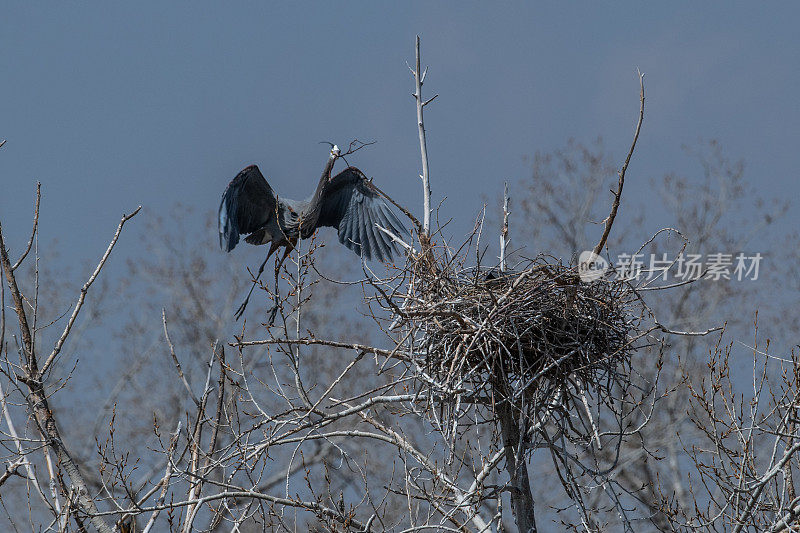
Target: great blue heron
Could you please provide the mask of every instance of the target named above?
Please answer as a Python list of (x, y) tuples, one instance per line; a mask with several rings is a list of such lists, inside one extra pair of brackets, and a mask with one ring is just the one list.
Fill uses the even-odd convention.
[(393, 239), (376, 226), (382, 227), (400, 238), (408, 231), (380, 196), (377, 190), (361, 171), (351, 166), (331, 178), (331, 172), (340, 153), (334, 144), (314, 194), (306, 200), (299, 201), (276, 196), (256, 165), (245, 167), (230, 183), (223, 194), (219, 210), (220, 247), (228, 253), (238, 244), (240, 234), (248, 234), (244, 241), (255, 245), (270, 244), (270, 248), (247, 297), (236, 313), (237, 319), (241, 316), (267, 261), (279, 247), (286, 247), (283, 256), (276, 264), (276, 284), (280, 266), (300, 238), (304, 240), (312, 236), (319, 227), (327, 226), (337, 228), (340, 242), (367, 260), (391, 261), (397, 249)]

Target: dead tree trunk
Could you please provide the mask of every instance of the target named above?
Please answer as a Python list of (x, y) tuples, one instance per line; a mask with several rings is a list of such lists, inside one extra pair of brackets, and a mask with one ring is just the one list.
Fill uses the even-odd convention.
[(510, 477), (509, 483), (512, 513), (520, 533), (536, 533), (537, 529), (535, 521), (534, 505), (525, 457), (525, 444), (523, 435), (520, 430), (520, 422), (504, 387), (500, 384), (495, 384), (496, 414), (502, 435), (507, 470)]

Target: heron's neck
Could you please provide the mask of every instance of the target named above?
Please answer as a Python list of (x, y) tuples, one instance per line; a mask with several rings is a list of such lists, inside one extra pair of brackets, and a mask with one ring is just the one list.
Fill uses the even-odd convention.
[(322, 173), (315, 192), (310, 201), (310, 205), (313, 209), (317, 207), (324, 192), (326, 186), (330, 180), (331, 174), (336, 158), (333, 154), (331, 154)]

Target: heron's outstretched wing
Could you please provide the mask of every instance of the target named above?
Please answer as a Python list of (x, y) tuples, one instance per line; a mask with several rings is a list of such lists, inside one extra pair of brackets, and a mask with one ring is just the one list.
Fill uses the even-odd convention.
[(327, 226), (337, 228), (340, 241), (357, 254), (367, 259), (376, 259), (380, 261), (392, 261), (392, 255), (398, 251), (393, 239), (375, 226), (380, 226), (403, 238), (408, 235), (408, 231), (361, 171), (353, 166), (336, 175), (326, 187), (321, 198), (321, 207), (317, 226)]
[(271, 218), (275, 216), (276, 200), (273, 191), (256, 165), (250, 165), (241, 171), (230, 183), (223, 194), (219, 209), (218, 224), (220, 240), (220, 247), (227, 252), (231, 251), (239, 241), (239, 235), (253, 233), (266, 225)]

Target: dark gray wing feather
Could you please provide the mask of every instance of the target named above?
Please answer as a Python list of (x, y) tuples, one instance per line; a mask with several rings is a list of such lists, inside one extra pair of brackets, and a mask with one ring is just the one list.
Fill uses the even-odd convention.
[(219, 209), (218, 220), (220, 247), (229, 253), (238, 243), (240, 234), (250, 234), (264, 227), (275, 214), (276, 202), (274, 193), (256, 165), (251, 165), (239, 172), (224, 191)]
[(388, 235), (374, 226), (378, 224), (401, 238), (408, 235), (408, 231), (361, 171), (354, 167), (350, 167), (336, 175), (326, 187), (321, 198), (321, 208), (317, 225), (337, 228), (340, 242), (367, 260), (374, 259), (381, 261), (391, 261), (393, 254), (398, 252), (396, 245)]
[[(385, 204), (371, 214), (374, 216), (374, 222), (387, 229), (398, 226), (403, 228), (404, 234), (406, 230), (391, 210)], [(391, 257), (393, 247), (392, 243), (382, 240), (384, 255), (389, 258)], [(375, 228), (375, 231), (380, 234), (386, 236), (379, 229)], [(399, 236), (407, 238), (407, 235), (399, 234), (395, 233)]]
[(376, 261), (386, 261), (381, 247), (382, 241), (379, 234), (382, 233), (375, 226), (375, 222), (372, 215), (372, 210), (363, 210), (362, 213), (365, 219), (364, 223), (364, 227), (366, 235), (366, 242), (370, 242), (370, 254)]
[[(392, 248), (389, 242), (381, 240), (382, 250), (384, 256), (387, 260), (391, 257), (392, 253)], [(381, 220), (380, 212), (375, 213), (375, 222), (385, 228), (388, 228), (390, 225), (386, 222)], [(398, 235), (408, 239), (409, 235)], [(377, 232), (382, 234), (382, 232), (376, 228)]]
[(371, 259), (372, 255), (372, 243), (370, 242), (367, 213), (363, 205), (363, 197), (359, 198), (360, 202), (356, 211), (357, 215), (357, 226), (359, 233), (359, 241), (361, 245), (361, 255), (367, 259)]
[(371, 233), (372, 240), (375, 244), (372, 251), (374, 256), (377, 260), (382, 262), (389, 261), (391, 256), (391, 252), (382, 238), (382, 233), (376, 226), (378, 223), (377, 213), (370, 210), (367, 214), (369, 221), (368, 227)]

